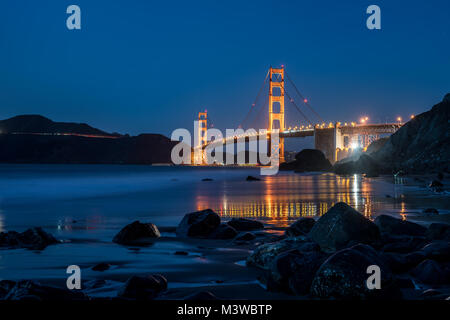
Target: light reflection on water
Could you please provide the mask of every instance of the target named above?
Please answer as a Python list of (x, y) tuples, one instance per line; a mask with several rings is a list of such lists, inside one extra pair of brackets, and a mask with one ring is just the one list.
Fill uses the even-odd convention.
[(279, 226), (284, 226), (289, 220), (301, 217), (310, 217), (324, 215), (336, 202), (345, 202), (364, 214), (367, 218), (372, 218), (373, 209), (378, 206), (373, 201), (373, 187), (370, 182), (359, 175), (343, 177), (328, 174), (318, 175), (292, 175), (265, 176), (261, 182), (245, 182), (248, 184), (219, 188), (215, 188), (216, 192), (222, 192), (220, 197), (216, 194), (211, 194), (202, 189), (197, 196), (196, 201), (198, 211), (209, 207), (224, 217), (244, 217), (266, 219), (268, 223), (272, 223)]

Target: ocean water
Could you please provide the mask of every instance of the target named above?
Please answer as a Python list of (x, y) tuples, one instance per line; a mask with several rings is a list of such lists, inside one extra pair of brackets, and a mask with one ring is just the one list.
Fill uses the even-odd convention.
[[(40, 226), (66, 243), (48, 247), (41, 252), (22, 249), (0, 250), (0, 279), (48, 279), (65, 277), (65, 267), (71, 264), (90, 266), (96, 262), (107, 261), (116, 264), (111, 272), (118, 276), (122, 273), (177, 270), (187, 261), (172, 254), (177, 250), (195, 251), (195, 246), (175, 241), (162, 241), (148, 248), (130, 248), (116, 245), (111, 242), (114, 235), (125, 225), (135, 220), (154, 223), (158, 226), (176, 226), (185, 214), (193, 211), (210, 208), (219, 213), (223, 219), (240, 216), (258, 219), (270, 226), (283, 227), (300, 217), (323, 215), (335, 202), (344, 201), (368, 217), (373, 218), (379, 214), (391, 214), (407, 219), (420, 219), (420, 212), (426, 207), (434, 207), (445, 214), (448, 210), (448, 201), (434, 195), (428, 189), (417, 186), (395, 182), (392, 177), (367, 178), (357, 175), (342, 177), (327, 173), (310, 173), (306, 174), (282, 173), (275, 176), (262, 176), (260, 181), (249, 182), (244, 179), (249, 175), (259, 176), (259, 168), (213, 168), (100, 165), (4, 165), (0, 166), (0, 232), (12, 230), (23, 231), (29, 227)], [(210, 177), (213, 181), (200, 181)]]

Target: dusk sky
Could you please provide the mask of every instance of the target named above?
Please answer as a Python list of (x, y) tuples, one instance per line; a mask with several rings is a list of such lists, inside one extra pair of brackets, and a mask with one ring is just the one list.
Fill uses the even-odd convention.
[[(85, 122), (106, 131), (136, 134), (143, 132), (169, 134), (176, 128), (192, 128), (197, 111), (207, 109), (217, 128), (235, 128), (246, 115), (263, 81), (269, 66), (285, 65), (289, 75), (319, 114), (327, 121), (354, 121), (364, 114), (374, 121), (392, 121), (398, 116), (407, 117), (427, 110), (450, 91), (450, 2), (446, 0), (414, 1), (242, 1), (160, 1), (76, 0), (66, 1), (31, 0), (27, 1), (3, 1), (0, 11), (0, 120), (20, 114), (40, 114), (57, 121)], [(80, 5), (82, 14), (82, 29), (70, 31), (66, 27), (66, 7), (72, 4)], [(366, 29), (366, 8), (372, 4), (380, 5), (382, 30)], [(286, 123), (291, 124), (296, 113), (290, 110), (292, 117)]]

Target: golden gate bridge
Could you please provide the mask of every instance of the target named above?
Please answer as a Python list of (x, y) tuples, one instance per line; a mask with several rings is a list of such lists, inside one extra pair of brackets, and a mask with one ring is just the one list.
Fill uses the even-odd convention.
[[(313, 136), (315, 149), (321, 150), (329, 161), (333, 163), (347, 156), (353, 149), (360, 148), (365, 150), (370, 143), (380, 138), (380, 136), (395, 133), (403, 124), (400, 117), (397, 122), (389, 123), (367, 123), (368, 118), (362, 118), (361, 123), (351, 122), (334, 122), (325, 123), (319, 114), (310, 104), (307, 98), (301, 94), (283, 66), (276, 68), (270, 67), (252, 106), (239, 126), (239, 129), (243, 127), (257, 110), (257, 102), (267, 82), (269, 86), (268, 94), (263, 105), (268, 107), (268, 123), (266, 132), (260, 133), (253, 130), (248, 130), (243, 133), (217, 140), (207, 141), (208, 121), (207, 110), (198, 113), (198, 142), (193, 148), (202, 150), (200, 162), (192, 162), (204, 164), (206, 159), (205, 150), (207, 146), (219, 146), (231, 141), (235, 143), (247, 138), (264, 135), (269, 139), (272, 132), (278, 130), (280, 139), (278, 149), (280, 162), (284, 162), (284, 138), (297, 138)], [(302, 125), (286, 127), (286, 112), (285, 105), (286, 99), (301, 116), (305, 123)], [(301, 103), (315, 117), (314, 122), (307, 116), (306, 111), (301, 109), (297, 102)], [(294, 90), (298, 100), (286, 90), (286, 79)], [(260, 112), (265, 108), (259, 108)]]

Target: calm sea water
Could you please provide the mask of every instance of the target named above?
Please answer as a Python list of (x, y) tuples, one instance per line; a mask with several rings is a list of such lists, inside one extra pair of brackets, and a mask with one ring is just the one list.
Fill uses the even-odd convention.
[[(159, 226), (176, 226), (186, 213), (207, 208), (213, 209), (225, 219), (237, 216), (256, 218), (272, 226), (286, 226), (298, 217), (322, 215), (336, 202), (345, 201), (370, 218), (383, 213), (398, 215), (404, 218), (412, 218), (424, 208), (433, 206), (445, 213), (445, 202), (419, 187), (393, 183), (393, 177), (365, 178), (358, 175), (342, 177), (331, 174), (312, 173), (308, 174), (281, 173), (275, 176), (261, 177), (262, 181), (248, 182), (244, 179), (249, 175), (259, 176), (259, 168), (208, 168), (90, 165), (0, 165), (0, 231), (20, 230), (40, 225), (60, 239), (69, 240), (68, 244), (51, 246), (41, 252), (25, 250), (0, 250), (0, 279), (29, 278), (49, 278), (56, 277), (55, 269), (71, 264), (88, 265), (97, 261), (133, 261), (133, 268), (139, 269), (139, 262), (145, 264), (146, 271), (152, 268), (157, 270), (159, 265), (177, 264), (175, 258), (159, 254), (156, 262), (153, 255), (176, 249), (176, 245), (164, 243), (156, 245), (145, 255), (137, 255), (128, 249), (111, 243), (112, 237), (126, 224), (136, 220), (154, 223)], [(202, 178), (210, 178), (214, 181), (204, 182)]]

